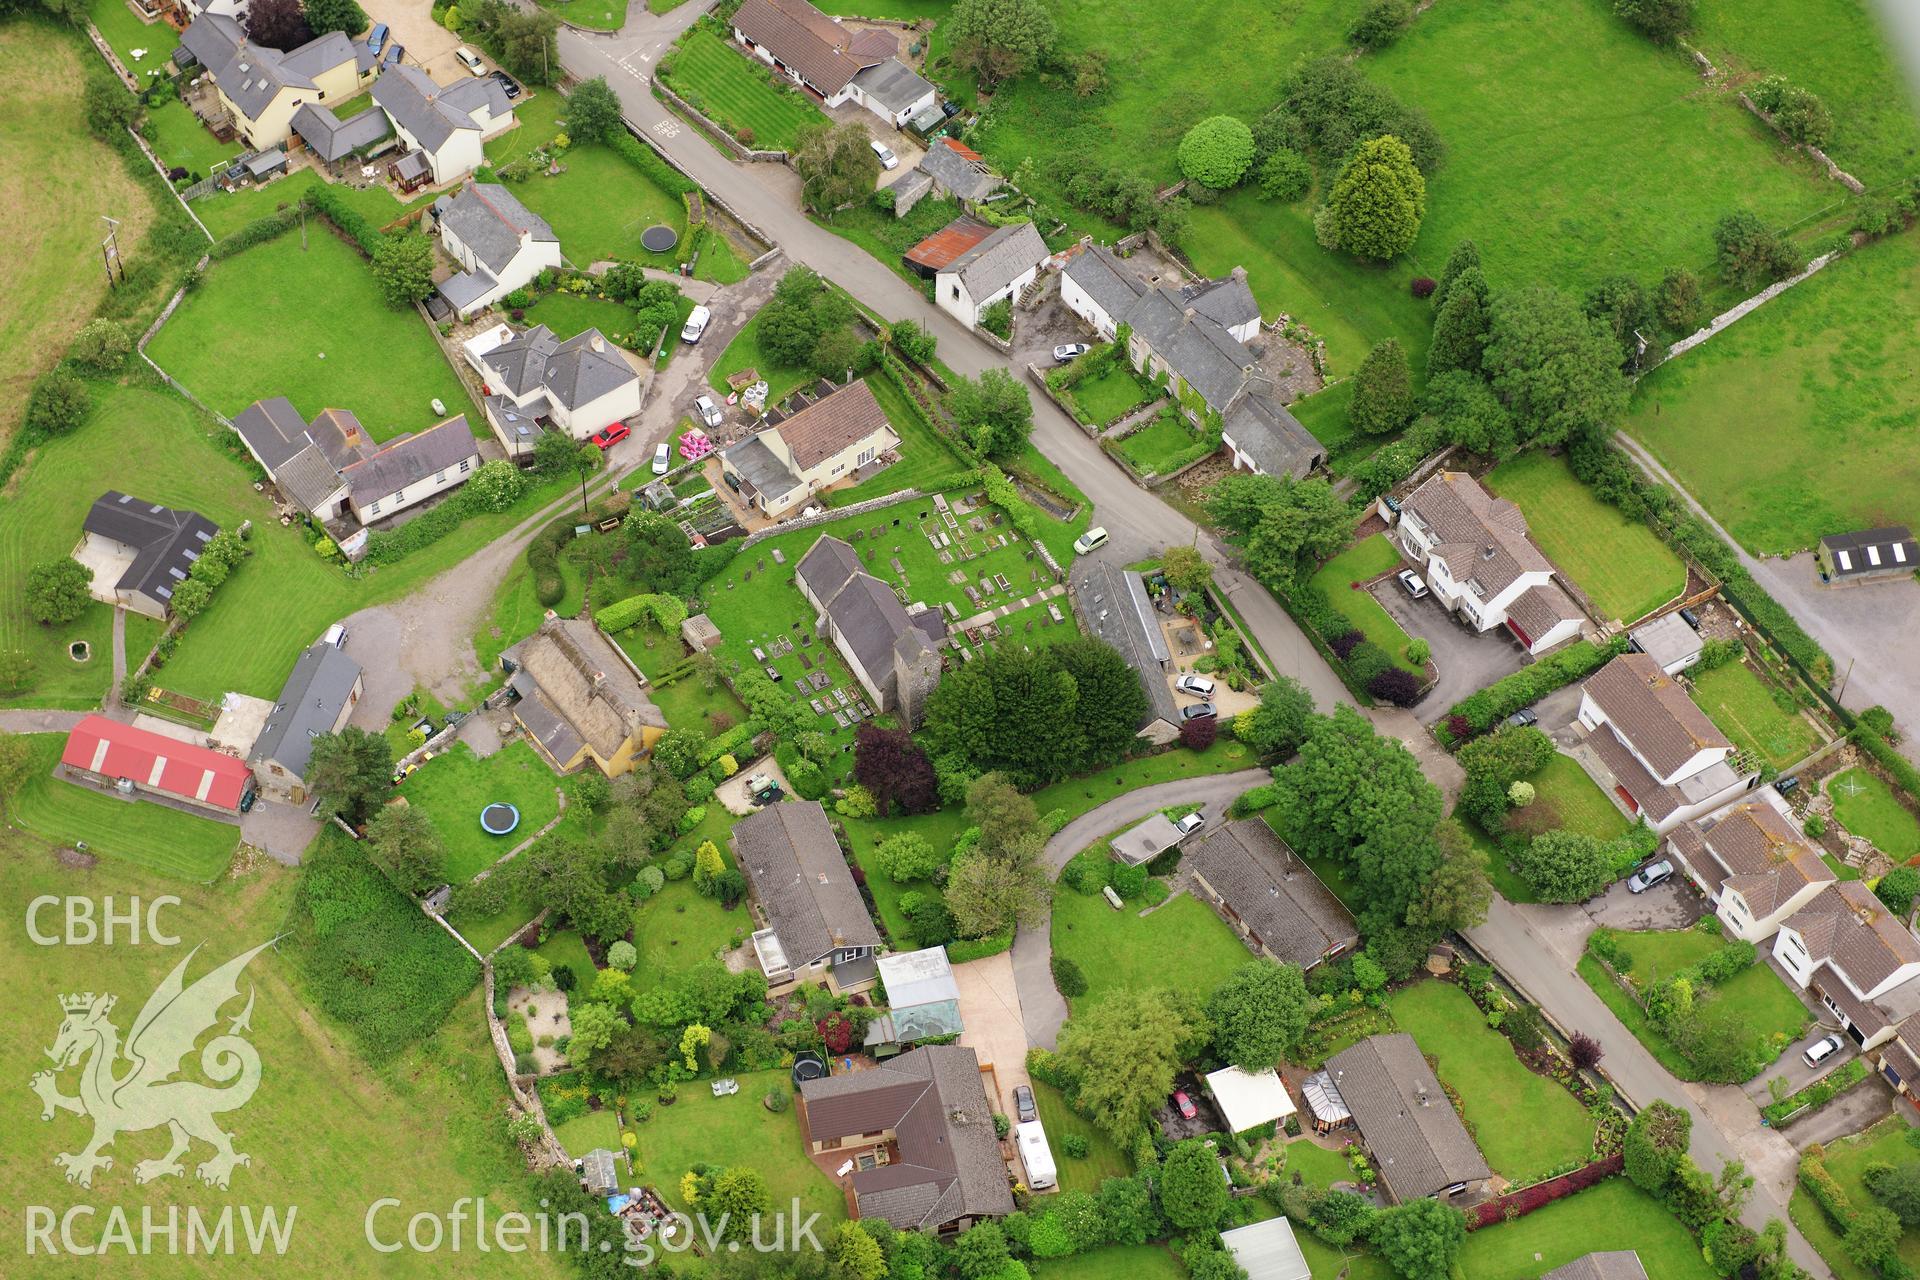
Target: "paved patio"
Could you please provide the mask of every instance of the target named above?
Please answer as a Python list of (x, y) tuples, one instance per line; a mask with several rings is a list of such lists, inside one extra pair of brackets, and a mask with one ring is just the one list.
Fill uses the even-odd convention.
[(958, 989), (963, 1031), (958, 1042), (974, 1049), (983, 1067), (992, 1065), (999, 1095), (989, 1099), (996, 1110), (1010, 1117), (1014, 1116), (1013, 1089), (1031, 1083), (1024, 1063), (1029, 1044), (1015, 981), (1011, 954), (1006, 952), (952, 967)]

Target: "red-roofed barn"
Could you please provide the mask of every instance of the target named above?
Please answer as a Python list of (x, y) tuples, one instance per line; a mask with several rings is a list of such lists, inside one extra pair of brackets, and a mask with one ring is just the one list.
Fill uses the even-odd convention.
[(91, 781), (166, 797), (223, 814), (236, 815), (254, 790), (254, 778), (245, 762), (228, 755), (97, 715), (88, 715), (71, 731), (62, 755), (62, 763)]

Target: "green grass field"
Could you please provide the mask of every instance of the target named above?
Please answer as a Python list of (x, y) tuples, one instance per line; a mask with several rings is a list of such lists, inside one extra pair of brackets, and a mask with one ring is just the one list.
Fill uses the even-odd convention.
[(1563, 459), (1536, 450), (1501, 465), (1484, 478), (1488, 489), (1520, 506), (1536, 544), (1591, 598), (1607, 619), (1630, 623), (1680, 595), (1685, 589), (1686, 571), (1680, 560), (1644, 522), (1629, 519), (1574, 477)]
[[(0, 171), (31, 177), (32, 198), (9, 200), (11, 251), (0, 264), (0, 295), (9, 301), (0, 314), (0, 440), (9, 436), (24, 407), (30, 382), (53, 361), (91, 315), (108, 286), (98, 262), (103, 213), (123, 220), (118, 240), (131, 259), (154, 215), (150, 195), (130, 178), (117, 157), (87, 133), (82, 110), (83, 57), (104, 75), (96, 54), (83, 37), (64, 36), (45, 23), (12, 22), (0, 47)], [(128, 23), (138, 23), (119, 0)]]
[[(1898, 1115), (1883, 1120), (1859, 1134), (1826, 1144), (1825, 1165), (1856, 1210), (1880, 1204), (1867, 1190), (1862, 1176), (1868, 1165), (1879, 1161), (1901, 1167), (1920, 1159), (1920, 1154), (1907, 1140), (1908, 1127)], [(1832, 1268), (1838, 1280), (1872, 1280), (1873, 1273), (1857, 1266), (1846, 1254), (1829, 1219), (1805, 1191), (1796, 1187), (1792, 1202), (1793, 1217)], [(1898, 1256), (1909, 1266), (1920, 1266), (1920, 1231), (1910, 1227), (1903, 1231)]]
[(900, 439), (900, 461), (860, 482), (829, 491), (825, 496), (827, 507), (847, 506), (910, 488), (938, 487), (940, 481), (966, 468), (965, 464), (935, 428), (928, 424), (909, 395), (888, 378), (877, 373), (868, 376), (868, 384)]
[[(567, 151), (561, 161), (565, 171), (557, 177), (536, 176), (512, 187), (513, 193), (554, 228), (567, 261), (583, 269), (595, 261), (623, 258), (662, 268), (674, 266), (683, 254), (687, 230), (685, 206), (681, 199), (655, 184), (618, 153), (601, 145), (580, 145)], [(671, 226), (682, 238), (673, 251), (653, 255), (641, 247), (640, 236), (645, 228), (656, 223)]]
[(1572, 757), (1556, 754), (1552, 760), (1528, 779), (1536, 786), (1536, 803), (1551, 803), (1558, 812), (1561, 827), (1607, 842), (1625, 833), (1631, 824)]
[(702, 24), (689, 30), (671, 56), (672, 73), (665, 78), (674, 91), (733, 135), (753, 147), (764, 150), (791, 150), (801, 127), (825, 121), (825, 116), (801, 90), (791, 87), (779, 88), (773, 83), (774, 69), (743, 53), (714, 30)]
[(1826, 790), (1833, 799), (1835, 816), (1848, 831), (1871, 841), (1879, 849), (1897, 862), (1920, 855), (1920, 821), (1899, 802), (1891, 788), (1876, 775), (1861, 767), (1854, 767), (1828, 780)]
[(1102, 894), (1086, 895), (1064, 887), (1055, 894), (1052, 922), (1053, 954), (1074, 960), (1088, 979), (1089, 991), (1077, 1000), (1091, 1006), (1113, 991), (1175, 986), (1184, 992), (1209, 993), (1253, 958), (1235, 934), (1204, 902), (1184, 893), (1143, 917), (1138, 914), (1144, 904), (1132, 903), (1122, 910), (1113, 909)]
[(1517, 1220), (1470, 1233), (1458, 1264), (1461, 1273), (1477, 1280), (1528, 1280), (1594, 1251), (1635, 1250), (1648, 1274), (1666, 1280), (1710, 1280), (1713, 1275), (1689, 1233), (1662, 1205), (1623, 1177), (1617, 1177)]
[(545, 324), (561, 339), (569, 338), (589, 328), (597, 328), (607, 335), (630, 333), (635, 322), (632, 309), (619, 302), (559, 292), (543, 295), (525, 313), (525, 323), (530, 324)]
[(1123, 1275), (1130, 1280), (1180, 1280), (1189, 1274), (1181, 1261), (1165, 1244), (1110, 1245), (1074, 1257), (1033, 1263), (1032, 1274), (1040, 1280), (1104, 1280)]
[[(97, 1215), (76, 1217), (76, 1241), (98, 1241), (110, 1204), (129, 1214), (137, 1242), (143, 1210), (162, 1224), (177, 1210), (182, 1231), (178, 1249), (168, 1250), (164, 1236), (126, 1269), (148, 1280), (444, 1276), (448, 1253), (376, 1253), (367, 1243), (364, 1221), (376, 1200), (393, 1196), (407, 1207), (381, 1209), (374, 1222), (380, 1240), (404, 1236), (408, 1216), (431, 1206), (437, 1216), (463, 1197), (486, 1196), (490, 1213), (538, 1210), (526, 1170), (505, 1131), (507, 1089), (487, 1036), (477, 993), (461, 998), (439, 1030), (387, 1063), (374, 1065), (352, 1052), (350, 1036), (316, 1009), (302, 977), (281, 950), (262, 951), (239, 979), (240, 998), (221, 1009), (220, 1030), (251, 1000), (247, 1038), (262, 1061), (257, 1094), (219, 1119), (250, 1163), (235, 1170), (226, 1191), (200, 1183), (193, 1168), (210, 1150), (196, 1141), (181, 1176), (137, 1184), (134, 1165), (166, 1153), (166, 1133), (153, 1129), (123, 1131), (108, 1150), (114, 1161), (87, 1190), (67, 1183), (53, 1156), (82, 1149), (92, 1126), (82, 1117), (62, 1113), (44, 1124), (24, 1085), (32, 1074), (51, 1065), (45, 1053), (61, 1023), (60, 995), (91, 990), (119, 997), (110, 1019), (125, 1036), (143, 1002), (197, 946), (186, 975), (188, 982), (281, 932), (300, 874), (263, 859), (255, 868), (206, 887), (185, 886), (109, 859), (89, 871), (63, 867), (36, 839), (0, 831), (0, 910), (18, 923), (36, 896), (76, 894), (118, 904), (178, 894), (159, 919), (180, 945), (152, 944), (54, 948), (34, 946), (19, 923), (0, 936), (0, 1009), (19, 1032), (0, 1045), (0, 1065), (24, 1090), (0, 1148), (0, 1191), (14, 1204), (97, 1207)], [(190, 1207), (211, 1226), (229, 1208), (240, 1236), (240, 1206), (275, 1206), (294, 1223), (285, 1255), (187, 1252), (184, 1232)], [(460, 1275), (558, 1280), (574, 1272), (558, 1253), (480, 1254), (468, 1247), (457, 1261)], [(66, 1262), (43, 1255), (23, 1262), (21, 1274), (76, 1277), (89, 1268), (60, 1248)], [(76, 1071), (61, 1072), (61, 1091), (74, 1094)], [(185, 1072), (198, 1072), (199, 1053), (187, 1054)]]
[(1326, 595), (1333, 608), (1374, 643), (1389, 653), (1396, 665), (1415, 674), (1422, 674), (1405, 657), (1410, 637), (1368, 591), (1353, 584), (1367, 582), (1381, 574), (1404, 567), (1404, 562), (1388, 538), (1383, 535), (1366, 538), (1323, 565), (1310, 581)]
[(723, 397), (730, 393), (727, 375), (753, 368), (769, 387), (767, 405), (776, 405), (794, 390), (811, 384), (817, 378), (811, 369), (781, 364), (766, 353), (758, 343), (762, 311), (747, 322), (712, 364), (707, 377), (709, 387)]
[[(518, 740), (483, 760), (462, 744), (424, 764), (398, 788), (398, 794), (429, 817), (447, 849), (446, 876), (450, 883), (462, 884), (537, 831), (558, 813), (555, 775), (526, 743)], [(491, 836), (480, 828), (479, 815), (485, 805), (496, 802), (512, 803), (522, 815), (516, 831), (503, 836)]]
[(1820, 736), (1801, 714), (1781, 708), (1769, 687), (1742, 661), (1695, 673), (1692, 698), (1740, 749), (1783, 770), (1797, 763), (1820, 744)]
[(568, 24), (604, 32), (617, 31), (626, 20), (626, 0), (561, 0), (557, 3), (552, 0), (540, 0), (541, 6)]
[(618, 1121), (613, 1111), (602, 1109), (590, 1111), (555, 1127), (555, 1137), (569, 1155), (578, 1158), (593, 1150), (603, 1148), (618, 1152), (622, 1146)]
[(90, 850), (117, 858), (170, 878), (204, 885), (224, 871), (240, 839), (237, 826), (185, 813), (156, 803), (133, 801), (51, 776), (65, 743), (65, 734), (39, 734), (29, 737), (33, 753), (33, 773), (7, 809), (18, 825), (47, 841), (65, 845), (84, 840)]
[[(1125, 1177), (1133, 1172), (1131, 1161), (1108, 1136), (1090, 1121), (1071, 1110), (1058, 1089), (1034, 1080), (1035, 1103), (1055, 1156), (1061, 1190), (1095, 1192), (1103, 1180), (1110, 1177)], [(1069, 1157), (1061, 1147), (1062, 1140), (1069, 1135), (1083, 1136), (1088, 1142), (1088, 1155), (1083, 1158)]]
[(695, 1162), (721, 1167), (745, 1165), (758, 1169), (766, 1180), (776, 1206), (785, 1207), (797, 1196), (805, 1213), (816, 1212), (830, 1224), (846, 1219), (844, 1195), (805, 1155), (795, 1109), (776, 1115), (763, 1108), (761, 1098), (771, 1089), (793, 1093), (787, 1070), (735, 1074), (741, 1088), (738, 1094), (718, 1099), (699, 1081), (682, 1088), (674, 1105), (655, 1107), (652, 1119), (635, 1127), (638, 1139), (635, 1154), (645, 1180), (657, 1188), (672, 1209), (686, 1211), (679, 1193), (679, 1179)]
[[(1810, 547), (1823, 535), (1848, 529), (1920, 523), (1920, 455), (1910, 446), (1920, 418), (1910, 387), (1920, 344), (1920, 239), (1909, 234), (1868, 245), (1771, 302), (1701, 347), (1665, 364), (1639, 383), (1625, 428), (1640, 440), (1746, 549), (1758, 555), (1787, 554)], [(1765, 432), (1750, 429), (1756, 421), (1770, 424)]]
[(1415, 1037), (1423, 1052), (1437, 1057), (1437, 1074), (1463, 1098), (1467, 1120), (1490, 1167), (1517, 1185), (1526, 1185), (1550, 1169), (1587, 1156), (1592, 1144), (1595, 1126), (1582, 1105), (1560, 1083), (1530, 1071), (1516, 1058), (1511, 1041), (1489, 1027), (1464, 989), (1450, 983), (1426, 980), (1401, 989), (1390, 998), (1389, 1007), (1400, 1028)]
[(1123, 364), (1119, 364), (1100, 376), (1084, 378), (1071, 389), (1072, 400), (1081, 412), (1081, 420), (1089, 425), (1100, 426), (1112, 423), (1126, 413), (1156, 397), (1159, 393), (1142, 383), (1139, 377)]
[(1200, 439), (1180, 414), (1163, 409), (1159, 416), (1145, 427), (1127, 436), (1117, 444), (1117, 449), (1141, 474), (1149, 476), (1169, 473), (1190, 460)]
[[(354, 249), (322, 226), (309, 226), (306, 249), (297, 230), (215, 264), (148, 347), (153, 359), (217, 411), (232, 417), (257, 399), (284, 394), (309, 419), (327, 406), (352, 410), (377, 440), (424, 429), (440, 419), (429, 402), (440, 398), (452, 414), (465, 413), (476, 434), (486, 433), (485, 423), (418, 315), (386, 306), (369, 266)], [(244, 346), (246, 359), (233, 358)]]

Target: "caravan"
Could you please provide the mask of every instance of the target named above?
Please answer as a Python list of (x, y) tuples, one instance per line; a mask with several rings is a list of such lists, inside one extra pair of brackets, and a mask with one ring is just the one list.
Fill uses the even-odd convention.
[(1028, 1188), (1035, 1191), (1051, 1189), (1058, 1183), (1056, 1166), (1041, 1122), (1037, 1119), (1019, 1124), (1015, 1130), (1022, 1163), (1026, 1171)]

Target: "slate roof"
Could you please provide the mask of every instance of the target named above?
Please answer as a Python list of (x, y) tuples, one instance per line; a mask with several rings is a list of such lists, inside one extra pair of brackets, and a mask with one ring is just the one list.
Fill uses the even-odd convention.
[(1462, 1182), (1475, 1182), (1492, 1176), (1489, 1168), (1410, 1034), (1392, 1033), (1367, 1038), (1327, 1060), (1327, 1068), (1374, 1157), (1380, 1177), (1396, 1200), (1405, 1203)]
[(205, 544), (220, 530), (199, 512), (149, 503), (111, 489), (94, 501), (83, 523), (83, 531), (132, 547), (135, 555), (115, 586), (115, 590), (137, 592), (168, 603), (177, 582), (184, 580)]
[(830, 535), (818, 539), (802, 557), (796, 568), (796, 574), (816, 600), (825, 602), (852, 576), (864, 570), (850, 543)]
[(569, 409), (580, 408), (629, 383), (638, 381), (639, 375), (615, 351), (596, 327), (561, 341), (545, 325), (537, 325), (502, 342), (482, 357), (501, 385), (522, 396), (541, 387), (550, 398)]
[(1690, 824), (1707, 865), (1683, 845), (1692, 862), (1716, 892), (1725, 887), (1738, 891), (1759, 918), (1770, 915), (1808, 885), (1827, 883), (1838, 878), (1813, 847), (1768, 803), (1756, 801), (1741, 804), (1715, 820)]
[(961, 200), (969, 201), (982, 199), (1000, 186), (1002, 180), (987, 171), (981, 156), (961, 143), (945, 137), (934, 140), (916, 167), (928, 175)]
[(1404, 512), (1411, 513), (1430, 530), (1436, 542), (1431, 554), (1442, 559), (1455, 580), (1477, 583), (1483, 600), (1489, 602), (1526, 573), (1552, 571), (1551, 563), (1530, 540), (1525, 517), (1513, 502), (1489, 494), (1473, 477), (1461, 472), (1441, 470), (1413, 490), (1402, 503)]
[(1131, 867), (1150, 861), (1179, 842), (1182, 837), (1178, 827), (1163, 813), (1154, 813), (1137, 825), (1113, 837), (1110, 842), (1111, 853), (1119, 861)]
[(903, 256), (907, 262), (934, 271), (944, 270), (993, 234), (995, 228), (972, 217), (963, 215), (907, 250)]
[(802, 486), (802, 482), (788, 469), (785, 463), (757, 433), (723, 449), (722, 455), (755, 491), (771, 499), (777, 499)]
[(1198, 314), (1228, 329), (1259, 321), (1261, 316), (1257, 301), (1247, 283), (1244, 269), (1236, 267), (1227, 277), (1183, 286), (1181, 292), (1182, 300)]
[(1147, 286), (1124, 267), (1121, 261), (1103, 246), (1090, 245), (1070, 258), (1063, 272), (1118, 324), (1127, 322), (1127, 313), (1138, 299), (1147, 292)]
[(303, 102), (292, 115), (291, 126), (306, 144), (311, 152), (324, 161), (335, 162), (391, 136), (392, 131), (385, 113), (378, 106), (370, 106), (343, 121), (321, 103)]
[(372, 100), (398, 124), (416, 139), (421, 148), (436, 152), (455, 134), (464, 130), (480, 131), (481, 125), (473, 119), (474, 113), (485, 106), (493, 116), (504, 115), (511, 107), (500, 84), (490, 78), (464, 77), (447, 87), (437, 84), (421, 69), (404, 63), (384, 70), (372, 85)]
[(810, 1141), (859, 1143), (861, 1134), (891, 1129), (899, 1152), (894, 1162), (851, 1175), (860, 1217), (881, 1217), (901, 1230), (937, 1227), (960, 1218), (1004, 1216), (1015, 1208), (975, 1053), (970, 1047), (948, 1045), (919, 1047), (869, 1070), (808, 1080), (801, 1085), (805, 1127)]
[(1144, 295), (1128, 313), (1127, 321), (1173, 371), (1178, 374), (1215, 410), (1224, 413), (1240, 390), (1255, 360), (1252, 352), (1217, 323), (1196, 313), (1189, 316), (1176, 291), (1166, 285)]
[(1550, 580), (1543, 584), (1537, 584), (1523, 591), (1507, 608), (1508, 617), (1532, 642), (1536, 642), (1565, 621), (1582, 619), (1583, 615), (1565, 591), (1556, 583)]
[(844, 51), (849, 38), (847, 31), (804, 0), (743, 0), (731, 23), (734, 28), (800, 74), (820, 93), (829, 97), (843, 89), (863, 67), (861, 59)]
[(1309, 967), (1335, 951), (1353, 946), (1359, 937), (1352, 916), (1303, 861), (1296, 857), (1264, 821), (1256, 818), (1230, 822), (1214, 829), (1184, 851), (1183, 863), (1204, 877), (1277, 958)]
[(586, 620), (551, 617), (513, 652), (519, 667), (515, 682), (523, 697), (514, 712), (549, 745), (549, 753), (564, 764), (585, 743), (604, 759), (612, 759), (630, 738), (638, 738), (645, 727), (667, 729), (666, 719), (650, 699), (642, 682), (607, 638)]
[(272, 472), (302, 450), (312, 446), (306, 421), (286, 397), (272, 397), (254, 402), (233, 418), (234, 427), (267, 469)]
[(1073, 604), (1084, 628), (1116, 650), (1139, 675), (1149, 700), (1143, 728), (1157, 720), (1178, 726), (1179, 718), (1164, 664), (1171, 660), (1152, 604), (1138, 574), (1095, 558), (1079, 557), (1070, 568), (1069, 581)]
[(1840, 970), (1860, 993), (1871, 992), (1904, 965), (1920, 962), (1920, 943), (1907, 928), (1861, 881), (1834, 881), (1782, 924), (1797, 931), (1816, 965), (1823, 961)]
[(1648, 1274), (1634, 1251), (1611, 1251), (1591, 1253), (1545, 1274), (1541, 1280), (1648, 1280)]
[[(853, 82), (860, 90), (890, 112), (897, 115), (936, 90), (934, 85), (890, 54), (882, 61), (863, 68), (854, 75)], [(852, 43), (856, 48), (865, 42), (864, 37), (881, 33), (869, 30), (859, 34)]]
[(810, 405), (767, 429), (778, 433), (802, 471), (809, 470), (862, 441), (881, 433), (895, 437), (891, 423), (864, 378), (844, 385), (835, 386)]
[(1893, 572), (1910, 572), (1920, 567), (1920, 546), (1907, 526), (1893, 526), (1823, 537), (1820, 544), (1828, 551), (1834, 579), (1842, 579), (1869, 574)]
[(954, 259), (940, 274), (956, 274), (974, 299), (987, 297), (1004, 289), (1021, 275), (1047, 260), (1050, 252), (1032, 223), (1024, 222), (997, 228), (983, 240)]
[(286, 397), (274, 397), (255, 402), (233, 419), (234, 426), (285, 494), (312, 512), (346, 484), (339, 469), (362, 456), (350, 439), (366, 439), (356, 417), (342, 410), (325, 409), (309, 427)]
[(462, 414), (422, 431), (390, 442), (340, 471), (355, 505), (360, 507), (385, 498), (412, 484), (456, 465), (464, 459), (477, 458), (479, 448)]
[(248, 41), (241, 24), (224, 14), (204, 14), (189, 24), (179, 43), (211, 74), (229, 100), (250, 121), (284, 91), (318, 89), (314, 77), (351, 61), (362, 72), (371, 64), (365, 45), (337, 32), (324, 34), (285, 54)]
[(814, 963), (841, 947), (876, 947), (882, 943), (821, 804), (811, 801), (788, 801), (765, 806), (736, 823), (729, 838), (736, 857), (790, 964), (797, 969)]
[(131, 780), (139, 786), (234, 810), (253, 781), (246, 763), (232, 756), (93, 713), (83, 717), (69, 734), (60, 759), (64, 765), (118, 780)]
[(331, 732), (362, 674), (362, 667), (338, 646), (319, 641), (302, 652), (247, 757), (251, 764), (278, 763), (296, 778), (304, 777), (315, 735)]
[(1731, 742), (1687, 694), (1683, 688), (1646, 654), (1627, 653), (1614, 658), (1582, 686), (1609, 722), (1646, 762), (1663, 776), (1670, 776), (1703, 749), (1732, 748)]
[(895, 658), (910, 662), (934, 650), (946, 637), (945, 621), (931, 611), (910, 616), (890, 586), (860, 567), (860, 561), (846, 542), (824, 534), (802, 558), (797, 571), (855, 662), (877, 683), (884, 683), (895, 668)]
[(1240, 451), (1250, 457), (1263, 473), (1276, 476), (1304, 477), (1325, 454), (1325, 448), (1281, 403), (1262, 390), (1253, 390), (1235, 402), (1222, 423), (1223, 434), (1231, 438)]
[(559, 242), (550, 225), (529, 210), (501, 184), (466, 182), (458, 193), (435, 200), (434, 207), (443, 225), (451, 228), (454, 235), (473, 252), (477, 260), (497, 277), (520, 251), (523, 237), (529, 234), (534, 242)]

